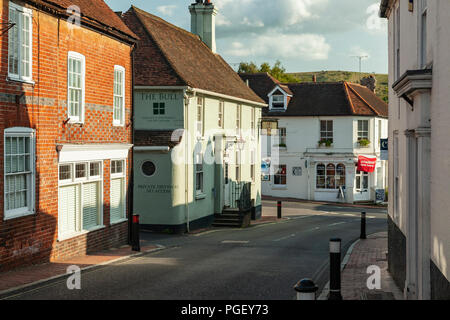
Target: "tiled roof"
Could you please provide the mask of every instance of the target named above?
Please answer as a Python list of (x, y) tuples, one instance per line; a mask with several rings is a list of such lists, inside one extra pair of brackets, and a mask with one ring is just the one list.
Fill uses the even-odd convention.
[[(183, 85), (192, 87), (259, 103), (264, 103), (241, 79), (238, 75), (219, 55), (215, 54), (202, 42), (198, 36), (171, 24), (158, 17), (148, 13), (133, 6), (123, 17), (126, 24), (141, 37), (137, 48), (135, 65), (137, 86), (176, 86)], [(155, 57), (154, 61), (149, 61), (149, 56)], [(146, 37), (140, 36), (143, 30)], [(159, 54), (155, 53), (155, 47)]]
[(293, 96), (290, 100), (286, 112), (274, 112), (267, 110), (263, 111), (264, 115), (277, 116), (347, 116), (351, 115), (388, 117), (388, 105), (367, 88), (361, 85), (345, 82), (319, 82), (297, 83), (282, 84), (278, 83), (268, 75), (258, 74), (251, 75), (247, 74), (240, 74), (244, 80), (249, 80), (250, 87), (262, 98), (266, 97), (266, 101), (268, 101), (267, 94), (274, 89), (276, 85), (288, 87)]
[(68, 16), (67, 10), (69, 7), (74, 5), (80, 7), (81, 21), (96, 28), (100, 28), (104, 31), (119, 37), (123, 37), (137, 39), (136, 35), (131, 31), (114, 11), (102, 0), (24, 0), (27, 2), (35, 6), (48, 10), (52, 13), (60, 15)]
[(134, 137), (134, 145), (137, 147), (149, 147), (147, 146), (155, 147), (168, 146), (172, 148), (178, 145), (181, 141), (182, 136), (176, 141), (172, 141), (173, 130), (166, 130), (162, 131), (158, 130), (136, 130)]
[(267, 103), (269, 103), (269, 99), (267, 95), (274, 89), (276, 85), (280, 84), (280, 82), (267, 73), (258, 73), (254, 74), (242, 73), (238, 75), (240, 76), (244, 82), (248, 81), (250, 88), (262, 99)]

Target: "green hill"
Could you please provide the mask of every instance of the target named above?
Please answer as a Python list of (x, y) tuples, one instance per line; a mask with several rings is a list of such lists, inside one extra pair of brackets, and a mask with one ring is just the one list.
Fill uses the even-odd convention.
[(299, 79), (299, 82), (312, 82), (312, 77), (315, 73), (318, 82), (331, 82), (346, 81), (355, 83), (359, 83), (359, 80), (364, 77), (371, 75), (374, 75), (377, 81), (376, 89), (376, 93), (378, 97), (379, 97), (387, 103), (388, 101), (388, 75), (386, 74), (360, 73), (358, 72), (338, 71), (321, 71), (317, 72), (312, 72), (290, 73), (289, 74)]

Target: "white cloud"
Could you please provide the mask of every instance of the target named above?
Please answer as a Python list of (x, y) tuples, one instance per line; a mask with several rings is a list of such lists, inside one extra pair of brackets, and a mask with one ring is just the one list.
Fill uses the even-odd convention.
[(294, 58), (308, 60), (327, 60), (330, 49), (330, 45), (328, 44), (323, 36), (311, 34), (287, 35), (279, 35), (272, 34), (268, 35), (263, 35), (255, 36), (247, 41), (235, 41), (231, 43), (231, 47), (224, 53), (228, 55), (241, 58), (244, 57), (275, 57), (287, 59), (290, 58)]
[(366, 9), (366, 13), (368, 16), (366, 22), (366, 27), (369, 31), (376, 32), (387, 32), (387, 20), (385, 19), (381, 19), (378, 14), (379, 12), (380, 5), (379, 3), (375, 3), (371, 5)]
[(363, 59), (367, 59), (370, 58), (370, 55), (368, 51), (364, 49), (359, 46), (352, 46), (350, 49), (350, 56), (360, 56), (367, 57)]
[(157, 7), (157, 11), (167, 16), (172, 16), (174, 12), (177, 7), (176, 5), (165, 5), (163, 6), (159, 6)]

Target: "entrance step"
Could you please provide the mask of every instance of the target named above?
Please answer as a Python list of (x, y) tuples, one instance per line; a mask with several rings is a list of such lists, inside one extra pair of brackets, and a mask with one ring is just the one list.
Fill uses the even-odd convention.
[(216, 215), (214, 221), (213, 226), (218, 227), (224, 227), (241, 228), (248, 227), (250, 223), (249, 214), (252, 215), (249, 213), (243, 213), (236, 210), (226, 210), (220, 215)]

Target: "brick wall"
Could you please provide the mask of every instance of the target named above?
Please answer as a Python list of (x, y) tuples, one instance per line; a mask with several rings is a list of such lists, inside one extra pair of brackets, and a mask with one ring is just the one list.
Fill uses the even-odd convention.
[[(127, 236), (127, 223), (109, 226), (109, 161), (104, 161), (104, 203), (103, 218), (106, 228), (67, 241), (57, 242), (58, 226), (58, 156), (56, 145), (62, 143), (78, 144), (99, 143), (131, 143), (131, 81), (132, 77), (131, 56), (131, 45), (85, 27), (81, 28), (67, 24), (64, 20), (33, 8), (33, 84), (7, 81), (8, 71), (8, 33), (0, 35), (0, 155), (0, 180), (4, 179), (3, 147), (4, 129), (19, 126), (34, 128), (36, 132), (36, 215), (4, 221), (4, 185), (0, 183), (0, 271), (19, 265), (42, 262), (51, 259), (72, 256), (124, 243)], [(74, 51), (82, 54), (86, 57), (85, 100), (85, 125), (63, 124), (67, 118), (67, 61), (68, 51)], [(113, 78), (115, 65), (122, 65), (126, 70), (125, 112), (125, 127), (113, 127)], [(8, 21), (8, 9), (9, 1), (0, 0), (0, 22)], [(131, 158), (130, 152), (127, 167), (130, 168)]]

